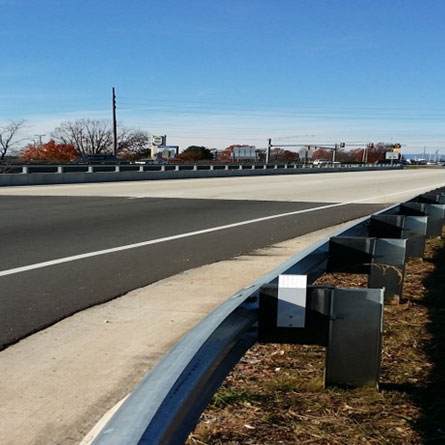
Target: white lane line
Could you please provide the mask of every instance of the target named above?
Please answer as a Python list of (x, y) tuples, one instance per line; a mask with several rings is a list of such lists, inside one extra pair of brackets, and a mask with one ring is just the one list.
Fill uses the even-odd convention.
[(435, 187), (441, 187), (443, 183), (434, 185), (382, 195), (346, 202), (330, 204), (322, 206), (306, 209), (272, 215), (220, 226), (200, 230), (136, 243), (111, 248), (67, 257), (57, 259), (14, 268), (0, 271), (0, 277), (16, 274), (42, 268), (93, 257), (127, 250), (161, 243), (190, 237), (214, 232), (238, 227), (278, 218), (317, 211), (337, 207), (383, 198), (389, 196), (404, 194), (426, 189), (430, 190)]
[(345, 203), (338, 203), (312, 208), (268, 216), (220, 226), (170, 236), (136, 243), (77, 255), (57, 259), (1, 271), (0, 272), (0, 277), (19, 273), (64, 263), (112, 253), (151, 245), (209, 233), (255, 223), (277, 218), (288, 216), (335, 207), (345, 205)]

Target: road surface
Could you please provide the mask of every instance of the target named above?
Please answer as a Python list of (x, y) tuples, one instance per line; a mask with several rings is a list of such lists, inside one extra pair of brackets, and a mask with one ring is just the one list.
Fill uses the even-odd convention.
[(324, 174), (251, 178), (197, 179), (166, 181), (1, 188), (0, 193), (2, 252), (0, 259), (0, 277), (2, 297), (0, 301), (0, 349), (71, 314), (185, 270), (246, 253), (253, 250), (369, 214), (388, 205), (445, 183), (445, 170), (421, 170)]

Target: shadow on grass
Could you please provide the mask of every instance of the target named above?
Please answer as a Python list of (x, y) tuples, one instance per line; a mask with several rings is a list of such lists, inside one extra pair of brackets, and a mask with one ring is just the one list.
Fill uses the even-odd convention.
[(425, 386), (412, 394), (413, 399), (422, 411), (422, 415), (414, 426), (424, 439), (424, 443), (445, 443), (445, 247), (437, 250), (431, 261), (436, 265), (434, 271), (423, 280), (426, 291), (425, 298), (417, 303), (422, 304), (428, 309), (429, 319), (427, 329), (431, 336), (431, 340), (424, 346), (424, 352), (432, 366), (428, 381), (425, 382)]
[(422, 438), (422, 443), (431, 444), (445, 444), (445, 247), (435, 249), (434, 255), (427, 260), (434, 265), (433, 271), (423, 278), (422, 283), (425, 289), (423, 298), (415, 299), (412, 304), (425, 306), (429, 320), (425, 328), (430, 337), (423, 345), (422, 350), (426, 361), (425, 365), (431, 367), (427, 377), (419, 383), (391, 383), (387, 382), (379, 384), (382, 391), (405, 393), (420, 410), (421, 414), (411, 425)]

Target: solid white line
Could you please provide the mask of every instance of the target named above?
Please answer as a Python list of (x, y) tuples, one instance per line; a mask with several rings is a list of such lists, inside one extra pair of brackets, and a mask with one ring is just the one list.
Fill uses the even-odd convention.
[(0, 277), (16, 274), (42, 268), (93, 257), (127, 250), (190, 237), (214, 232), (260, 222), (283, 217), (306, 213), (342, 206), (373, 200), (389, 196), (404, 194), (426, 189), (430, 190), (435, 187), (441, 187), (443, 183), (440, 184), (403, 191), (346, 202), (330, 204), (322, 206), (301, 210), (272, 215), (225, 225), (170, 236), (107, 249), (57, 259), (33, 264), (1, 271), (0, 272)]
[(323, 206), (279, 214), (254, 219), (231, 224), (204, 229), (156, 239), (136, 243), (93, 252), (66, 257), (34, 264), (15, 268), (7, 270), (0, 271), (0, 277), (28, 271), (45, 267), (52, 266), (64, 263), (112, 253), (161, 243), (218, 231), (264, 221), (281, 217), (288, 216), (335, 207), (345, 205), (344, 203), (336, 203)]

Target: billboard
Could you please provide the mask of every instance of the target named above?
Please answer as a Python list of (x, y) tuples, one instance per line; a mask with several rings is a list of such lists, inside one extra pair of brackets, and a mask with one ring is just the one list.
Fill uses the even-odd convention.
[(233, 158), (236, 160), (242, 159), (251, 160), (256, 160), (256, 147), (254, 146), (247, 146), (243, 147), (234, 147), (233, 150)]

